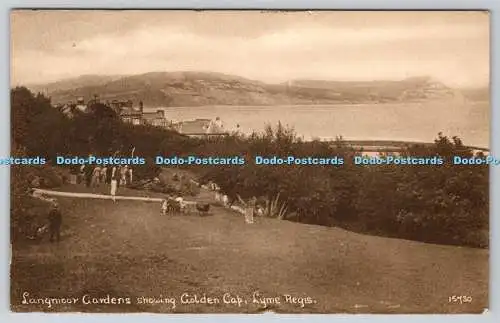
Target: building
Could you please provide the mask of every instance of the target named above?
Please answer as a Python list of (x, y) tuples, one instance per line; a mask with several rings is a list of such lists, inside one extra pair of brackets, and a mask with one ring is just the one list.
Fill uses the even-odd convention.
[(166, 128), (172, 124), (166, 120), (164, 110), (160, 109), (154, 112), (145, 112), (144, 110), (143, 101), (139, 102), (139, 108), (134, 108), (132, 100), (122, 101), (114, 100), (107, 104), (118, 114), (120, 118), (123, 122), (130, 123), (134, 125), (149, 125), (157, 127), (161, 127)]
[(164, 110), (160, 109), (159, 109), (155, 112), (143, 112), (142, 119), (143, 117), (143, 123), (149, 125), (158, 127), (167, 128), (171, 126), (171, 122), (167, 121)]
[[(132, 100), (114, 100), (110, 101), (106, 101), (105, 105), (112, 109), (118, 115), (122, 122), (129, 123), (133, 125), (147, 125), (175, 130), (180, 133), (190, 137), (207, 138), (220, 138), (230, 134), (224, 129), (224, 125), (221, 119), (217, 116), (214, 120), (210, 119), (199, 119), (184, 121), (174, 124), (165, 117), (165, 111), (161, 109), (151, 112), (144, 111), (143, 101), (141, 101), (138, 108), (134, 108)], [(71, 117), (78, 113), (85, 113), (89, 111), (88, 107), (92, 104), (98, 102), (98, 97), (94, 95), (94, 99), (85, 104), (83, 97), (79, 97), (75, 103), (70, 102), (59, 107), (62, 112)]]
[(143, 111), (141, 108), (137, 109), (132, 108), (134, 107), (125, 106), (125, 107), (120, 108), (118, 114), (121, 120), (126, 123), (130, 123), (134, 125), (139, 125), (143, 124), (142, 115), (143, 115)]
[(116, 100), (112, 100), (110, 103), (109, 100), (106, 104), (110, 107), (119, 115), (122, 109), (127, 108), (132, 109), (133, 107), (133, 102), (130, 100), (125, 100), (127, 101), (121, 100), (123, 101)]
[(83, 97), (78, 97), (76, 101), (76, 105), (75, 107), (78, 111), (82, 112), (86, 112), (88, 107), (88, 106), (85, 102)]
[(63, 114), (70, 118), (73, 118), (76, 114), (80, 113), (84, 113), (88, 112), (88, 107), (90, 103), (86, 104), (83, 97), (77, 97), (76, 102), (70, 101), (69, 101), (65, 104), (59, 104), (55, 105), (56, 108), (60, 110)]
[(190, 137), (207, 138), (217, 138), (226, 136), (229, 134), (224, 130), (223, 123), (218, 116), (215, 120), (207, 119), (198, 119), (187, 121), (183, 121), (173, 125), (173, 128), (180, 133), (186, 135)]
[(112, 109), (120, 118), (123, 122), (130, 123), (136, 125), (140, 125), (142, 122), (142, 113), (141, 109), (134, 109), (132, 100), (114, 100), (105, 104)]

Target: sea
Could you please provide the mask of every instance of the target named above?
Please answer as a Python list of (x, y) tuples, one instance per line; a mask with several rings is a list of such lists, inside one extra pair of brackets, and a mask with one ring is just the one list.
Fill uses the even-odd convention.
[(166, 118), (175, 122), (193, 120), (199, 118), (214, 119), (219, 116), (228, 132), (237, 130), (244, 133), (262, 132), (267, 124), (275, 126), (279, 122), (294, 129), (297, 135), (307, 140), (315, 139), (328, 140), (334, 139), (339, 136), (346, 140), (390, 140), (420, 142), (432, 142), (440, 132), (447, 136), (457, 136), (467, 145), (485, 148), (489, 148), (490, 142), (490, 102), (462, 101), (439, 101), (404, 103), (313, 105), (248, 106), (232, 106), (164, 107), (148, 108), (147, 110), (164, 109)]

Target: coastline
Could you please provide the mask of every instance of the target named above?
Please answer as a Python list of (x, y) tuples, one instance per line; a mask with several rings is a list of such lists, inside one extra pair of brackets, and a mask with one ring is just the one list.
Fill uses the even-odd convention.
[(444, 99), (407, 101), (373, 102), (354, 103), (348, 102), (326, 103), (306, 103), (274, 104), (260, 104), (250, 105), (240, 104), (222, 105), (224, 104), (208, 105), (176, 106), (159, 106), (157, 107), (145, 106), (143, 110), (150, 111), (155, 111), (158, 109), (175, 109), (210, 108), (229, 108), (233, 107), (240, 108), (286, 108), (309, 107), (313, 108), (320, 107), (330, 107), (334, 108), (341, 107), (353, 107), (374, 106), (372, 105), (380, 106), (384, 105), (388, 106), (401, 105), (415, 105), (439, 103), (455, 103), (458, 101), (464, 104), (490, 104), (491, 100), (472, 100), (464, 98), (465, 99)]

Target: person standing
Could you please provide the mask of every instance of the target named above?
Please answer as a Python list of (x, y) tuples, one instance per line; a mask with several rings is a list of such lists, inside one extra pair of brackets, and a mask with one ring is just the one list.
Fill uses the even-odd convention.
[(93, 171), (92, 175), (91, 186), (94, 187), (98, 187), (100, 183), (100, 179), (101, 169), (99, 166), (96, 166)]
[(245, 221), (250, 224), (254, 223), (254, 216), (256, 204), (257, 200), (255, 196), (253, 197), (252, 197), (246, 207), (245, 214)]
[(107, 166), (106, 177), (106, 184), (110, 184), (111, 180), (112, 174), (114, 167), (110, 167), (112, 166), (108, 167)]
[(168, 210), (169, 206), (169, 205), (168, 201), (169, 197), (167, 197), (162, 200), (161, 209), (161, 215), (167, 215)]
[(128, 173), (129, 177), (128, 181), (129, 179), (129, 184), (132, 184), (133, 180), (133, 172), (132, 167), (130, 167)]
[(83, 184), (85, 181), (85, 165), (81, 165), (79, 169), (77, 183), (79, 184)]
[(105, 166), (101, 169), (100, 178), (100, 182), (104, 184), (107, 184), (108, 180), (107, 182), (107, 167)]
[(120, 186), (125, 186), (127, 183), (128, 168), (127, 165), (120, 167)]
[(179, 196), (175, 198), (175, 202), (178, 203), (179, 206), (179, 210), (182, 214), (185, 210), (185, 206), (183, 198), (180, 196)]
[(52, 242), (56, 239), (58, 243), (60, 240), (60, 231), (62, 223), (62, 215), (58, 205), (57, 202), (54, 202), (51, 211), (50, 211), (48, 216), (49, 224), (49, 237), (50, 235), (49, 241)]
[(93, 171), (92, 167), (90, 165), (86, 165), (85, 170), (84, 168), (85, 179), (85, 183), (87, 187), (90, 187), (91, 185), (91, 183)]
[(111, 178), (111, 186), (110, 195), (112, 196), (113, 202), (116, 202), (115, 195), (116, 197), (117, 188), (118, 184), (117, 177), (118, 176), (116, 167), (113, 167)]

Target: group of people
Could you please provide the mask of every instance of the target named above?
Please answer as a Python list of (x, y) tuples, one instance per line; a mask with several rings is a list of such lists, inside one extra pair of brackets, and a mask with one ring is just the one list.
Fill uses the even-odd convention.
[(87, 187), (98, 187), (102, 184), (110, 184), (111, 188), (110, 190), (110, 194), (113, 198), (114, 202), (118, 186), (125, 186), (133, 182), (133, 172), (132, 168), (127, 165), (119, 166), (108, 167), (104, 166), (98, 166), (93, 167), (86, 165), (82, 165), (80, 169), (80, 182), (84, 182)]
[(167, 215), (168, 213), (172, 213), (171, 214), (175, 212), (180, 213), (185, 208), (185, 204), (183, 198), (180, 196), (172, 196), (168, 195), (167, 197), (162, 200), (161, 207), (161, 214), (163, 215)]
[(215, 199), (217, 202), (221, 202), (223, 205), (224, 206), (230, 206), (230, 203), (228, 195), (222, 194), (217, 190), (216, 189), (215, 195)]
[(106, 166), (102, 167), (96, 166), (93, 170), (91, 175), (90, 178), (91, 178), (89, 186), (94, 187), (98, 187), (102, 183), (106, 183), (107, 181), (107, 172), (108, 170)]
[(110, 184), (113, 179), (116, 179), (119, 183), (120, 186), (124, 186), (133, 182), (133, 172), (132, 168), (127, 165), (110, 167), (102, 166), (104, 167), (97, 166), (93, 167), (82, 165), (80, 169), (80, 174), (81, 182), (84, 181), (87, 187), (98, 187), (102, 184)]

